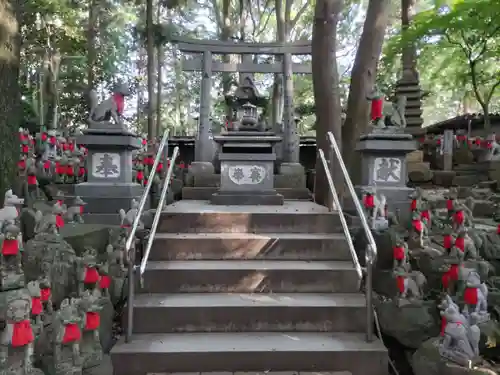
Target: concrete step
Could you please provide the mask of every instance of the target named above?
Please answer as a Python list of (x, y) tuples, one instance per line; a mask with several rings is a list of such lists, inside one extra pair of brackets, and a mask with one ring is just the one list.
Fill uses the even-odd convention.
[(114, 375), (145, 375), (149, 373), (176, 372), (201, 372), (222, 371), (226, 372), (247, 371), (348, 371), (355, 375), (388, 375), (387, 351), (378, 340), (367, 344), (364, 333), (336, 333), (259, 332), (247, 332), (231, 333), (184, 333), (162, 334), (144, 334), (134, 335), (131, 342), (126, 345), (122, 340), (114, 346), (111, 353), (113, 363)]
[(204, 372), (182, 373), (165, 373), (167, 372), (159, 373), (149, 373), (146, 375), (352, 375), (352, 373), (346, 371), (332, 372), (309, 372), (287, 371), (283, 372), (267, 371), (260, 372)]
[[(182, 187), (182, 200), (210, 200), (213, 194), (219, 191), (219, 187)], [(304, 200), (308, 201), (312, 200), (312, 195), (309, 189), (303, 188), (276, 188), (277, 193), (283, 195), (284, 198), (288, 200)]]
[(179, 260), (200, 259), (209, 260), (236, 259), (303, 260), (350, 260), (351, 258), (346, 240), (343, 234), (299, 233), (273, 233), (263, 234), (241, 233), (157, 233), (150, 256), (150, 260)]
[(277, 294), (200, 294), (191, 293), (187, 294), (137, 294), (134, 304), (134, 324), (133, 329), (135, 333), (203, 332), (281, 331), (316, 332), (364, 332), (366, 328), (366, 304), (363, 294), (327, 294), (305, 293)]
[(144, 276), (144, 293), (200, 293), (213, 292), (224, 293), (228, 292), (239, 293), (270, 292), (293, 293), (297, 292), (310, 293), (356, 293), (358, 289), (358, 276), (351, 261), (301, 261), (253, 260), (189, 260), (187, 261), (149, 261)]
[(329, 212), (327, 208), (311, 202), (301, 201), (286, 201), (283, 206), (215, 206), (206, 201), (186, 201), (182, 200), (167, 206), (162, 213), (158, 233), (165, 233), (339, 233), (341, 229), (338, 213), (334, 212)]

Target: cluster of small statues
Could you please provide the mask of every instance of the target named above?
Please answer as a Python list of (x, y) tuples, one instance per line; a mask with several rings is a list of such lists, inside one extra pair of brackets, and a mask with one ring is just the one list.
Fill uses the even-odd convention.
[(73, 198), (70, 207), (63, 203), (63, 198), (60, 193), (48, 212), (37, 211), (34, 216), (35, 237), (24, 244), (21, 231), (21, 213), (24, 202), (10, 190), (5, 194), (4, 207), (0, 209), (0, 298), (0, 327), (4, 327), (0, 334), (0, 375), (24, 374), (41, 375), (45, 373), (60, 375), (81, 374), (82, 370), (98, 365), (104, 356), (100, 337), (101, 313), (104, 306), (121, 297), (128, 261), (125, 244), (136, 216), (138, 203), (134, 202), (132, 209), (127, 212), (121, 210), (122, 229), (117, 232), (110, 230), (110, 239), (104, 253), (100, 254), (94, 249), (89, 247), (78, 257), (60, 233), (66, 225), (83, 223), (82, 213), (85, 202), (78, 197)]
[[(421, 305), (425, 299), (424, 291), (427, 281), (423, 273), (419, 271), (412, 271), (411, 261), (419, 251), (431, 249), (439, 254), (433, 259), (440, 264), (442, 288), (441, 292), (442, 300), (439, 306), (441, 318), (441, 335), (437, 348), (442, 358), (463, 366), (469, 367), (480, 359), (479, 350), (480, 325), (489, 321), (488, 304), (488, 288), (475, 264), (481, 261), (474, 241), (469, 235), (469, 229), (474, 227), (471, 210), (467, 203), (462, 203), (457, 197), (456, 191), (452, 189), (446, 197), (446, 217), (440, 217), (430, 203), (422, 190), (417, 189), (410, 197), (411, 221), (407, 243), (403, 237), (397, 235), (393, 241), (393, 274), (398, 294), (394, 300), (399, 306), (410, 305)], [(442, 250), (436, 250), (429, 236), (431, 229), (443, 234)]]
[(28, 130), (20, 128), (19, 130), (20, 144), (20, 158), (18, 162), (18, 173), (21, 178), (26, 181), (29, 193), (35, 195), (35, 198), (40, 198), (40, 192), (38, 188), (40, 180), (48, 181), (58, 184), (73, 184), (84, 182), (87, 176), (86, 163), (87, 149), (82, 145), (77, 145), (75, 136), (65, 137), (57, 131), (53, 130), (38, 133), (33, 137)]

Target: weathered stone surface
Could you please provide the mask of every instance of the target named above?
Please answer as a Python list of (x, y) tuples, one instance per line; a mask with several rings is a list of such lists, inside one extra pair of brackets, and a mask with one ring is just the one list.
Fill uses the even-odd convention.
[(433, 174), (432, 182), (436, 185), (446, 187), (448, 187), (452, 186), (453, 180), (456, 176), (456, 172), (452, 171), (435, 170)]
[(61, 235), (68, 244), (74, 249), (75, 253), (79, 256), (84, 252), (86, 247), (91, 247), (102, 252), (104, 251), (109, 240), (109, 229), (118, 229), (119, 226), (112, 225), (86, 224), (66, 224), (60, 231)]
[(440, 356), (438, 349), (439, 337), (430, 339), (422, 344), (418, 350), (414, 354), (412, 358), (413, 370), (415, 375), (493, 375), (497, 373), (493, 370), (481, 365), (468, 369), (457, 365), (447, 361)]
[(439, 334), (438, 318), (435, 303), (431, 301), (425, 302), (421, 305), (410, 304), (399, 306), (394, 301), (376, 302), (376, 308), (382, 332), (398, 340), (398, 342), (407, 347), (415, 349), (419, 348), (421, 344), (430, 338)]
[(429, 167), (428, 163), (408, 163), (408, 172), (409, 180), (413, 182), (428, 182), (432, 180), (433, 176), (433, 172)]

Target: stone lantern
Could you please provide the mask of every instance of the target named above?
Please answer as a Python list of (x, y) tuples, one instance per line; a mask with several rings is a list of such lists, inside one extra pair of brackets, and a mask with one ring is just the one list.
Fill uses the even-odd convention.
[(243, 104), (238, 112), (238, 118), (240, 119), (242, 127), (252, 127), (252, 128), (256, 126), (258, 122), (258, 118), (257, 107), (251, 103), (247, 102), (247, 103)]

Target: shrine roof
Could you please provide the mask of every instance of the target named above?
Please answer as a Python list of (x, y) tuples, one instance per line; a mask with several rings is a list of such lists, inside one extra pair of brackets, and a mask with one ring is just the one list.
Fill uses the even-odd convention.
[[(432, 124), (424, 128), (426, 132), (432, 134), (441, 133), (445, 130), (467, 130), (470, 123), (471, 130), (479, 130), (483, 128), (484, 119), (484, 115), (481, 113), (470, 113), (451, 118), (437, 123)], [(492, 125), (500, 125), (500, 113), (489, 113), (490, 119)]]

